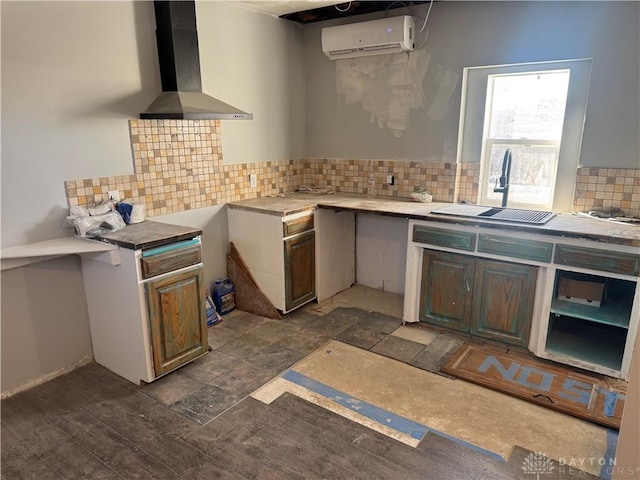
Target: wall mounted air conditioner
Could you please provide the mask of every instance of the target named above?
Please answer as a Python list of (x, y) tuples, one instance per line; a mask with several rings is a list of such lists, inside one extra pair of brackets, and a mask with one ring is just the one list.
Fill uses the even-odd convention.
[(332, 60), (344, 58), (392, 53), (414, 50), (414, 24), (413, 17), (405, 15), (358, 23), (322, 28), (322, 50)]

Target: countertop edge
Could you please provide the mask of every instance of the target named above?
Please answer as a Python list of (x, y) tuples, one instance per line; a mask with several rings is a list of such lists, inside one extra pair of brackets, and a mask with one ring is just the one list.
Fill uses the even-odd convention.
[(173, 236), (162, 239), (143, 242), (137, 242), (137, 243), (120, 240), (114, 240), (100, 239), (100, 241), (109, 244), (118, 246), (124, 248), (135, 250), (142, 249), (144, 250), (161, 246), (185, 240), (189, 240), (202, 234), (201, 230), (196, 233), (187, 233)]
[(226, 203), (227, 207), (233, 209), (242, 210), (265, 214), (282, 217), (307, 211), (315, 210), (319, 206), (316, 202), (312, 202), (307, 206), (305, 206), (288, 210), (271, 209), (238, 204), (239, 203)]
[[(330, 209), (360, 213), (367, 213), (413, 220), (420, 220), (443, 224), (470, 226), (497, 230), (518, 232), (564, 238), (579, 239), (632, 247), (640, 247), (640, 239), (608, 235), (595, 232), (575, 231), (564, 229), (547, 224), (540, 225), (517, 224), (509, 222), (487, 221), (472, 218), (436, 215), (427, 212), (423, 213), (407, 212), (379, 207), (373, 207), (368, 208), (361, 205), (346, 205), (340, 202), (351, 200), (355, 202), (362, 202), (370, 199), (353, 195), (332, 195), (326, 197), (326, 202), (316, 196), (309, 198), (307, 204), (303, 195), (297, 195), (291, 200), (305, 204), (291, 209), (273, 208), (263, 205), (257, 205), (243, 204), (243, 202), (256, 202), (258, 199), (250, 199), (226, 204), (231, 208), (249, 210), (254, 212), (279, 216), (284, 216), (303, 211), (317, 209)], [(403, 202), (393, 197), (387, 198), (377, 196), (375, 200), (397, 204), (407, 207), (412, 206), (417, 207), (421, 204), (415, 202)], [(267, 203), (271, 198), (274, 202), (282, 202), (287, 196), (281, 197), (259, 197), (261, 201)], [(431, 204), (423, 204), (426, 208)], [(588, 219), (594, 222), (598, 219)], [(562, 216), (571, 214), (557, 214)]]
[(186, 226), (155, 221), (149, 220), (137, 224), (128, 225), (123, 229), (94, 238), (101, 242), (118, 246), (123, 248), (136, 250), (141, 249), (147, 249), (191, 239), (202, 234), (202, 229)]

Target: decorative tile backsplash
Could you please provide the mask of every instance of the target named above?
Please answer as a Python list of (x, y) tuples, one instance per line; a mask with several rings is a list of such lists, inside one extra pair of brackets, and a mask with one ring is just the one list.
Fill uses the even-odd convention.
[(577, 175), (577, 181), (574, 195), (573, 210), (578, 211), (603, 210), (607, 212), (619, 208), (625, 215), (630, 216), (640, 217), (640, 169), (583, 168), (578, 168)]
[[(480, 164), (434, 162), (310, 158), (228, 165), (223, 163), (219, 120), (129, 120), (134, 174), (64, 181), (69, 206), (100, 204), (108, 199), (108, 190), (119, 190), (121, 197), (145, 203), (147, 217), (216, 205), (259, 196), (270, 196), (293, 192), (301, 185), (332, 189), (337, 192), (365, 194), (370, 173), (376, 177), (376, 194), (381, 196), (408, 197), (413, 192), (425, 189), (432, 195), (434, 201), (476, 203), (478, 194)], [(621, 208), (626, 215), (640, 216), (640, 169), (579, 168), (573, 207), (575, 211)], [(250, 188), (249, 177), (254, 172), (257, 176), (257, 188)], [(394, 175), (394, 185), (387, 185), (386, 180), (389, 174)]]
[[(65, 181), (65, 188), (69, 206), (100, 204), (108, 199), (108, 190), (119, 190), (122, 197), (145, 203), (147, 216), (154, 216), (210, 206), (247, 198), (293, 192), (299, 185), (302, 168), (302, 160), (289, 160), (232, 165), (223, 165), (219, 120), (129, 120), (133, 158), (134, 175)], [(250, 188), (249, 173), (257, 173), (258, 185), (256, 189)]]
[[(324, 188), (329, 188), (337, 192), (348, 193), (366, 194), (368, 178), (372, 173), (376, 180), (376, 195), (396, 197), (409, 197), (413, 192), (425, 189), (432, 195), (435, 201), (452, 202), (455, 190), (456, 168), (455, 164), (441, 162), (425, 162), (382, 160), (352, 160), (338, 159), (308, 158), (303, 160), (303, 179), (306, 184)], [(394, 176), (394, 185), (387, 184), (387, 177), (390, 174)]]
[(458, 202), (466, 201), (468, 203), (476, 203), (478, 197), (479, 191), (480, 163), (462, 163), (457, 165), (455, 201)]

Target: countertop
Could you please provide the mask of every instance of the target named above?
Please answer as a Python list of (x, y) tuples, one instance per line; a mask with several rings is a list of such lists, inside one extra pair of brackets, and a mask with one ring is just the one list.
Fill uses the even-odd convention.
[(584, 239), (616, 244), (640, 247), (640, 226), (631, 224), (629, 225), (596, 218), (582, 217), (570, 214), (558, 213), (544, 225), (517, 224), (508, 222), (431, 214), (432, 210), (450, 204), (444, 203), (420, 203), (395, 197), (382, 197), (368, 198), (361, 195), (336, 194), (324, 195), (294, 193), (286, 195), (273, 197), (263, 197), (228, 203), (228, 207), (253, 211), (279, 216), (283, 216), (319, 208), (328, 208), (386, 215), (412, 219), (426, 220), (444, 224), (472, 225), (503, 230), (516, 231)]
[(146, 220), (140, 223), (130, 224), (120, 230), (97, 237), (96, 240), (120, 246), (121, 247), (131, 249), (146, 249), (156, 247), (183, 240), (189, 240), (201, 234), (202, 230), (194, 228)]

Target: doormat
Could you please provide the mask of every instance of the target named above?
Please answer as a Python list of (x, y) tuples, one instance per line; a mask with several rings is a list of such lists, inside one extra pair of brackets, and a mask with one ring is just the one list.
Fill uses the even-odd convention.
[(441, 370), (445, 373), (512, 396), (602, 425), (614, 429), (619, 429), (626, 393), (626, 387), (623, 381), (613, 380), (609, 382), (605, 380), (578, 373), (523, 355), (492, 347), (471, 345), (465, 343)]

